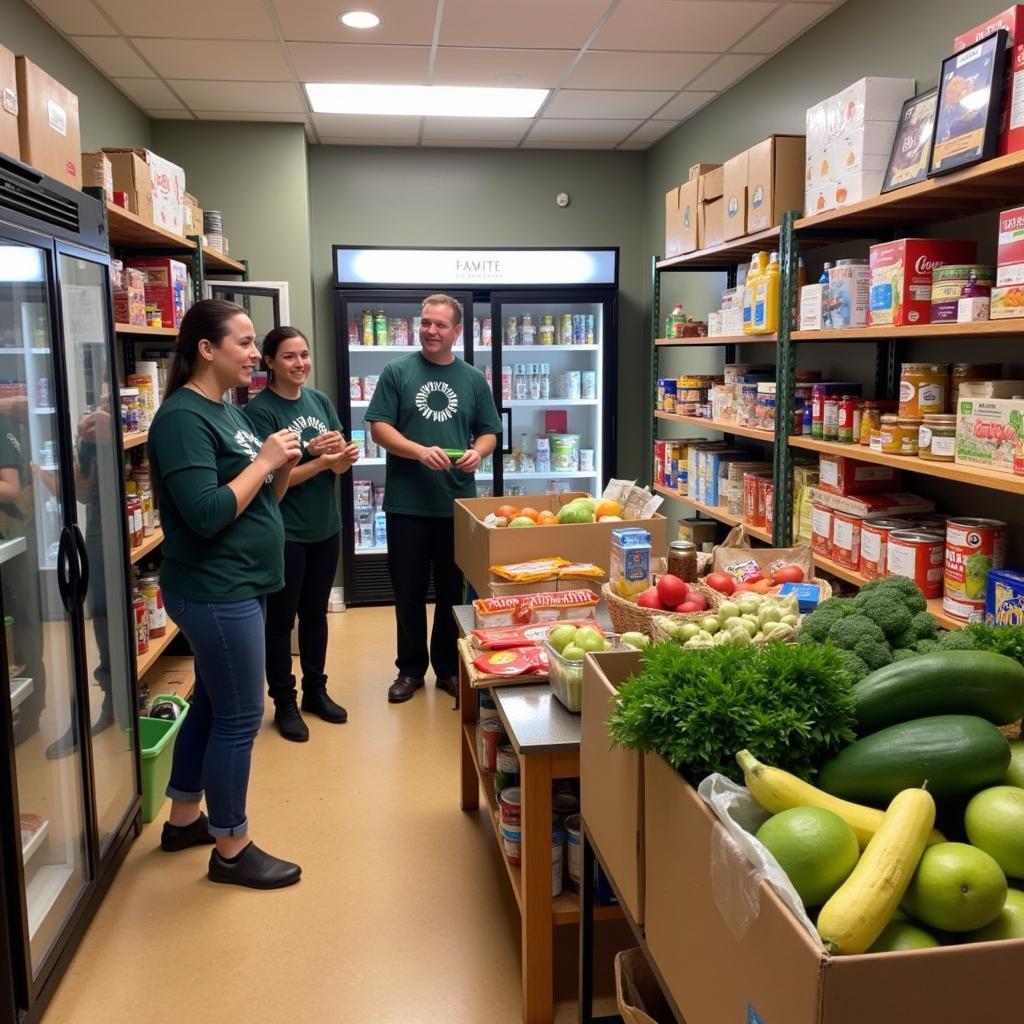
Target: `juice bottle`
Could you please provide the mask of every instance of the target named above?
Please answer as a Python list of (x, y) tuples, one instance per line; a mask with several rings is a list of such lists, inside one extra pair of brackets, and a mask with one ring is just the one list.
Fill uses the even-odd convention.
[(752, 334), (773, 334), (778, 328), (778, 316), (780, 283), (778, 253), (772, 252), (767, 269), (759, 276), (755, 290), (754, 320)]
[(744, 296), (744, 319), (743, 330), (744, 334), (764, 333), (755, 326), (755, 313), (757, 289), (766, 271), (768, 254), (762, 251), (754, 255), (745, 285)]

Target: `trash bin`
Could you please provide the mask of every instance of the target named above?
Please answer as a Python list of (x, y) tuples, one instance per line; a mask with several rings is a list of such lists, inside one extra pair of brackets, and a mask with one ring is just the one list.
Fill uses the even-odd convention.
[(188, 702), (176, 695), (162, 695), (162, 700), (174, 702), (181, 709), (178, 718), (172, 721), (139, 716), (143, 796), (142, 805), (142, 820), (147, 823), (153, 820), (163, 805), (171, 770), (174, 744), (175, 739), (188, 712)]
[(634, 948), (618, 953), (615, 958), (615, 977), (618, 1008), (625, 1024), (672, 1024), (674, 1016), (666, 1001), (658, 983), (640, 948)]

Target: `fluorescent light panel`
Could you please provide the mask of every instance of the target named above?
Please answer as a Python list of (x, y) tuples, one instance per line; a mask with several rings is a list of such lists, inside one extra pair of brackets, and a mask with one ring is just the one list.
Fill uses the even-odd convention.
[(314, 112), (346, 114), (467, 117), (533, 117), (548, 95), (548, 90), (543, 89), (443, 86), (424, 86), (324, 83), (306, 83), (305, 88)]

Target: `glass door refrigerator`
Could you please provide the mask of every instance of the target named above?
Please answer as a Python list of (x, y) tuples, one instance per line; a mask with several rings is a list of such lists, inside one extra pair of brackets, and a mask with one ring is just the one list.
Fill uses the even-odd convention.
[(14, 1005), (19, 1021), (38, 1019), (139, 825), (141, 788), (135, 694), (134, 635), (130, 618), (129, 562), (107, 239), (101, 203), (6, 157), (0, 157), (0, 611), (4, 618), (1, 665), (10, 693), (0, 712), (0, 901), (5, 909), (1, 1005)]
[(345, 601), (351, 604), (392, 602), (383, 514), (378, 514), (383, 493), (386, 454), (373, 448), (363, 416), (382, 366), (397, 354), (418, 348), (418, 319), (423, 298), (434, 292), (447, 292), (463, 304), (463, 350), (457, 353), (486, 374), (505, 427), (500, 447), (477, 474), (479, 496), (579, 490), (597, 493), (615, 470), (618, 249), (454, 249), (335, 246), (333, 250), (339, 407), (342, 422), (356, 443), (367, 443), (366, 456), (342, 479), (343, 545)]

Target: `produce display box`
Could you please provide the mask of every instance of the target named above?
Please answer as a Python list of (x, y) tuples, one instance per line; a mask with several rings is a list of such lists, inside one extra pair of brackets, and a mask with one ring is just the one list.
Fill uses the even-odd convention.
[[(687, 1024), (721, 1024), (726, 1021), (802, 1024), (904, 1024), (915, 1021), (942, 1024), (1004, 1020), (1016, 1004), (1018, 971), (1024, 952), (1024, 940), (944, 947), (916, 951), (831, 957), (818, 946), (767, 884), (755, 881), (754, 869), (728, 838), (724, 829), (698, 794), (660, 756), (647, 754), (644, 763), (644, 885), (658, 897), (645, 906), (647, 946)], [(631, 669), (612, 661), (607, 668), (610, 686), (621, 681)]]
[[(573, 562), (591, 562), (609, 572), (610, 566), (612, 531), (617, 528), (630, 527), (645, 529), (651, 534), (651, 557), (659, 557), (667, 553), (667, 519), (656, 512), (653, 518), (627, 521), (528, 528), (488, 528), (483, 521), (486, 516), (512, 500), (507, 497), (460, 499), (455, 502), (454, 523), (455, 562), (479, 595), (489, 596), (490, 566), (508, 564), (538, 558), (559, 556)], [(583, 492), (515, 496), (517, 506), (556, 512), (574, 498), (589, 496)]]
[(588, 655), (584, 660), (580, 758), (580, 787), (583, 817), (630, 916), (638, 924), (643, 925), (645, 912), (644, 846), (644, 759), (638, 752), (612, 747), (607, 722), (614, 709), (612, 699), (620, 682), (641, 669), (641, 656), (637, 651)]

